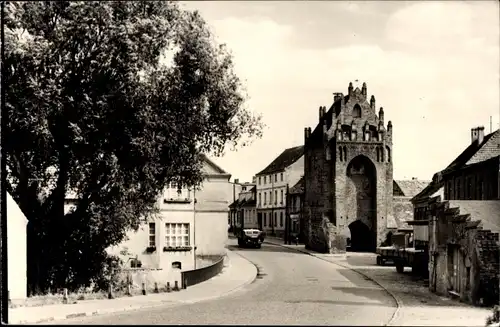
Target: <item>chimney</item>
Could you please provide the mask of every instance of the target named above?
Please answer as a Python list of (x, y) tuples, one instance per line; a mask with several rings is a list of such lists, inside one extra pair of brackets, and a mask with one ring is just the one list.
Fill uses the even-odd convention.
[(234, 183), (237, 184), (239, 184), (239, 179), (234, 179)]
[(350, 82), (348, 88), (348, 95), (351, 96), (353, 92), (353, 86), (352, 82)]
[(477, 140), (479, 145), (480, 144), (481, 144), (484, 138), (484, 126), (478, 126), (480, 127), (472, 128), (471, 131), (471, 143), (472, 143)]
[(418, 180), (418, 178), (416, 177), (412, 177), (412, 180)]

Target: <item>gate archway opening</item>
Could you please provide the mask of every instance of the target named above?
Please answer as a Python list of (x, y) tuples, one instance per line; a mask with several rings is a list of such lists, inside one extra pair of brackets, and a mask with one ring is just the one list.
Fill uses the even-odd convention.
[(376, 211), (376, 170), (375, 166), (371, 160), (365, 156), (360, 155), (351, 160), (347, 167), (346, 175), (347, 179), (345, 198), (346, 212), (348, 218), (347, 223), (351, 234), (350, 241), (350, 247), (351, 251), (364, 252), (375, 252), (376, 247), (377, 216)]
[(348, 226), (351, 234), (350, 251), (355, 252), (369, 252), (373, 250), (372, 243), (372, 232), (369, 227), (360, 220), (356, 220)]

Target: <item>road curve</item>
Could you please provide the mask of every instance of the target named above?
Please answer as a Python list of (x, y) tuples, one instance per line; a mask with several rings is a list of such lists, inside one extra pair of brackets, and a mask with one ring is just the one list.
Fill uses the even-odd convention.
[(260, 272), (254, 283), (231, 295), (215, 300), (171, 307), (167, 306), (63, 321), (57, 324), (212, 324), (270, 325), (268, 324), (333, 325), (387, 325), (396, 309), (396, 301), (384, 290), (373, 282), (353, 271), (293, 250), (270, 244), (264, 244), (261, 249), (238, 249), (231, 239), (229, 248), (239, 253), (257, 266)]

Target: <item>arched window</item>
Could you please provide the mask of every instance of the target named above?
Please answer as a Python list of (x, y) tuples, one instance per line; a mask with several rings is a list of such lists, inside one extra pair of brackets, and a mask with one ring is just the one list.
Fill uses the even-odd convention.
[(384, 157), (385, 157), (383, 149), (383, 147), (381, 147), (379, 148), (380, 154), (380, 161), (383, 162), (384, 162)]
[(339, 146), (339, 152), (338, 157), (340, 161), (343, 161), (343, 154), (342, 147)]
[(360, 108), (359, 104), (356, 104), (353, 108), (353, 118), (360, 118), (361, 116), (361, 106)]
[(387, 161), (390, 162), (391, 162), (391, 151), (389, 147), (387, 145), (386, 147), (387, 157)]
[(378, 146), (376, 149), (377, 162), (381, 161), (380, 160), (380, 149)]
[(344, 156), (343, 160), (346, 161), (347, 161), (347, 150), (345, 145), (343, 148)]

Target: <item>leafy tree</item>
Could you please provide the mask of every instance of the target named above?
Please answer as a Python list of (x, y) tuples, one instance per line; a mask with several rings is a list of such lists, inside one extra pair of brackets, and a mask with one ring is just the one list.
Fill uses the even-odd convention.
[[(201, 168), (202, 156), (206, 154), (221, 155), (228, 146), (244, 146), (262, 134), (261, 116), (255, 115), (244, 106), (245, 98), (240, 81), (233, 71), (232, 57), (225, 47), (216, 43), (208, 27), (198, 13), (182, 10), (177, 4), (163, 1), (105, 2), (48, 2), (6, 2), (5, 7), (5, 56), (3, 64), (7, 123), (3, 132), (8, 175), (8, 189), (28, 219), (28, 279), (31, 292), (45, 292), (50, 288), (87, 286), (102, 273), (103, 265), (108, 259), (105, 249), (122, 241), (128, 229), (138, 229), (141, 219), (155, 214), (158, 195), (171, 180), (187, 185), (197, 185), (202, 179)], [(63, 211), (67, 190), (74, 190), (78, 200), (76, 208), (68, 213)]]

